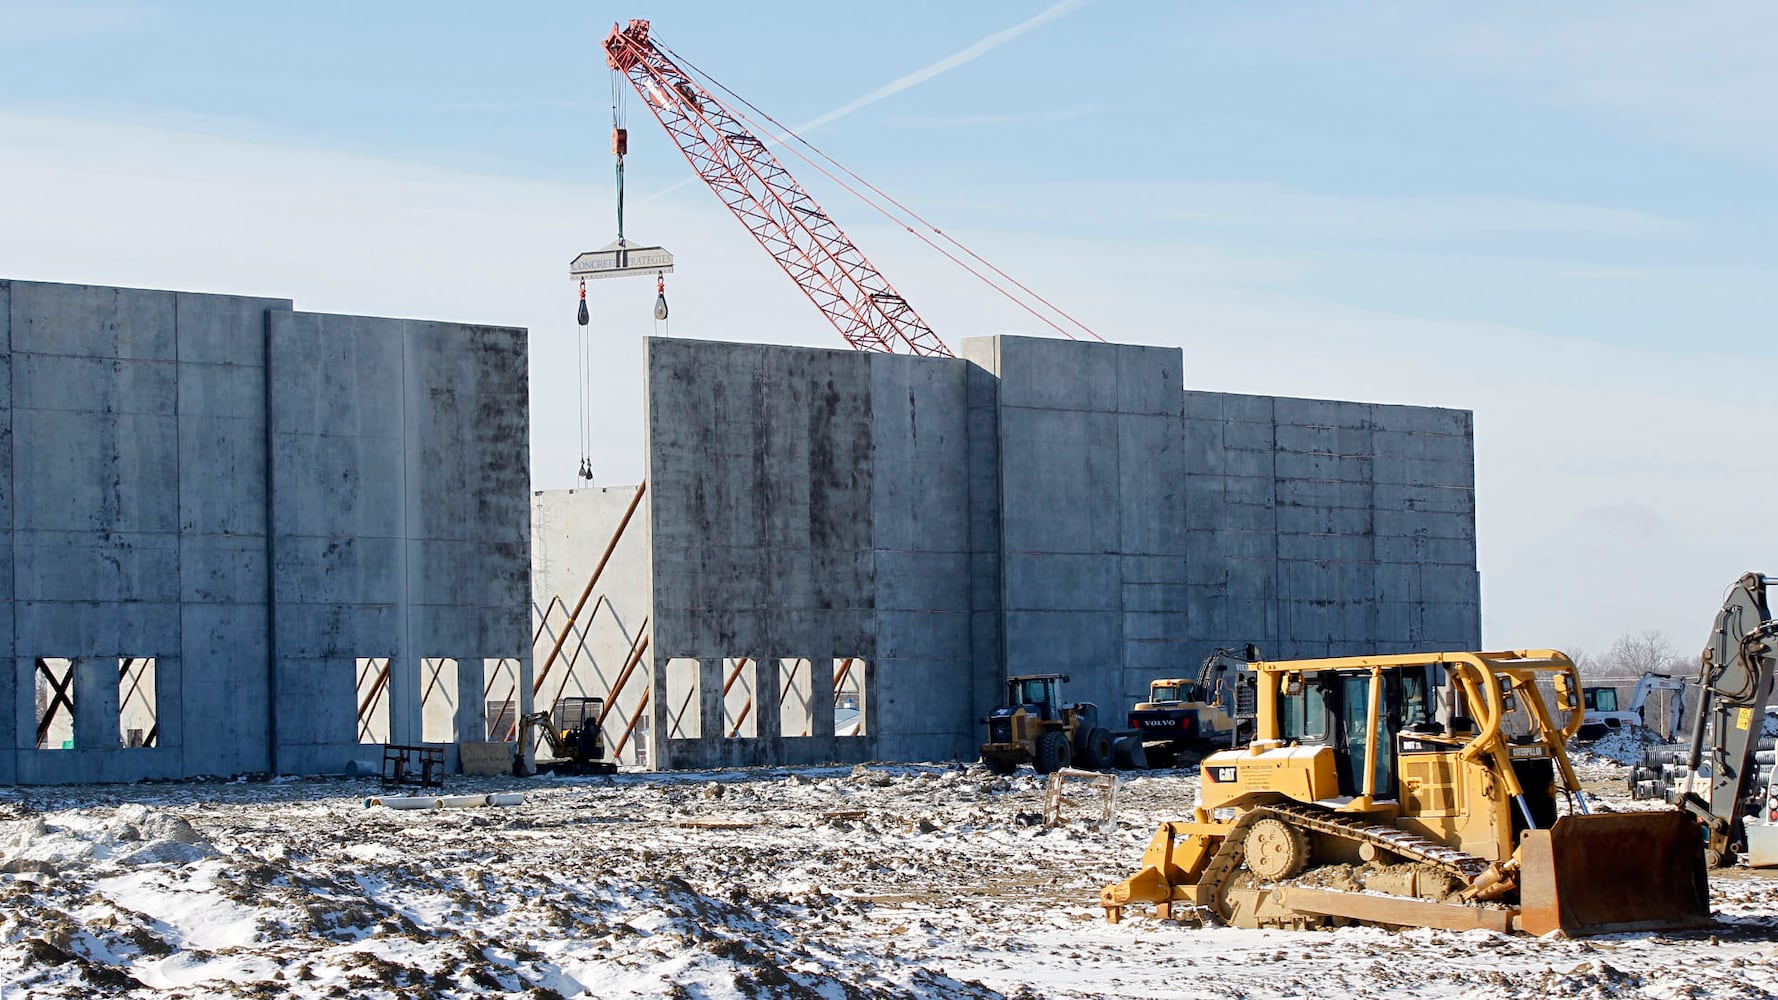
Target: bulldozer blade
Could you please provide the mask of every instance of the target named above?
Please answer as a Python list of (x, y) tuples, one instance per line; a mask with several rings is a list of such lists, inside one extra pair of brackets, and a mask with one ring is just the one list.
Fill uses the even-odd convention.
[(1563, 816), (1550, 829), (1526, 831), (1520, 846), (1520, 929), (1538, 936), (1558, 929), (1569, 936), (1705, 926), (1711, 923), (1702, 828), (1687, 814), (1677, 811)]

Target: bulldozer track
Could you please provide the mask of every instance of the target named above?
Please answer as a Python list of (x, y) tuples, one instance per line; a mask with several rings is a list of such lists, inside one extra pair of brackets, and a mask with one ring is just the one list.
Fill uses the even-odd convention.
[(1367, 822), (1357, 815), (1336, 813), (1310, 805), (1274, 805), (1260, 808), (1309, 830), (1373, 845), (1378, 848), (1408, 860), (1437, 866), (1459, 877), (1466, 886), (1486, 870), (1490, 863), (1484, 859), (1389, 826)]
[(1210, 899), (1220, 901), (1223, 893), (1245, 856), (1245, 842), (1253, 824), (1262, 818), (1273, 817), (1310, 831), (1372, 845), (1406, 860), (1435, 866), (1448, 872), (1467, 886), (1490, 866), (1486, 860), (1386, 825), (1368, 822), (1358, 815), (1337, 813), (1312, 805), (1278, 803), (1248, 809), (1239, 817), (1206, 867), (1199, 884), (1211, 888)]

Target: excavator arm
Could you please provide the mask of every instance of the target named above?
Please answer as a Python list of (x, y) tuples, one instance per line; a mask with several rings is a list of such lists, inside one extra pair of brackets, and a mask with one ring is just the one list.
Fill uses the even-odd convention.
[[(1688, 779), (1678, 804), (1699, 819), (1709, 832), (1709, 856), (1714, 864), (1727, 864), (1744, 838), (1741, 803), (1753, 791), (1759, 772), (1756, 758), (1765, 707), (1778, 673), (1778, 626), (1769, 609), (1767, 589), (1775, 579), (1750, 572), (1735, 583), (1717, 616), (1708, 645), (1703, 651), (1697, 683), (1698, 694), (1687, 761)], [(1709, 761), (1708, 778), (1696, 777), (1707, 755)], [(1714, 735), (1706, 748), (1707, 731)]]
[(1658, 672), (1651, 671), (1644, 674), (1639, 681), (1628, 710), (1636, 715), (1643, 726), (1647, 726), (1646, 714), (1647, 702), (1655, 691), (1669, 691), (1676, 693), (1677, 703), (1673, 710), (1666, 716), (1658, 730), (1658, 734), (1663, 740), (1672, 741), (1678, 722), (1685, 715), (1685, 695), (1688, 685), (1682, 678)]

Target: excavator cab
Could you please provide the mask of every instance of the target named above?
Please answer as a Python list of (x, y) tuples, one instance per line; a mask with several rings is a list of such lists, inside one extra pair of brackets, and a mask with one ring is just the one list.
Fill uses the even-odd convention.
[(1551, 649), (1489, 653), (1439, 653), (1256, 663), (1257, 725), (1249, 745), (1205, 757), (1199, 804), (1190, 820), (1161, 824), (1136, 876), (1104, 888), (1100, 900), (1113, 922), (1130, 902), (1153, 901), (1164, 915), (1212, 917), (1240, 926), (1308, 927), (1349, 920), (1386, 925), (1584, 933), (1693, 926), (1710, 921), (1699, 826), (1682, 813), (1593, 814), (1565, 753), (1582, 717), (1579, 677), (1568, 657)]

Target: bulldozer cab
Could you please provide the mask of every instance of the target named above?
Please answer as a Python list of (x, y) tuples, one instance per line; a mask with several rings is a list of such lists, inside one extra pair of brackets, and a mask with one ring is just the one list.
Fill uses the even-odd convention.
[(1056, 674), (1026, 675), (1009, 678), (1007, 706), (1026, 706), (1028, 713), (1044, 721), (1056, 721), (1061, 719), (1061, 706), (1058, 694), (1058, 682), (1065, 682), (1067, 677)]
[[(1291, 674), (1281, 677), (1276, 716), (1279, 740), (1304, 746), (1323, 745), (1332, 748), (1339, 795), (1353, 798), (1370, 790), (1374, 799), (1396, 800), (1400, 754), (1405, 747), (1423, 747), (1423, 742), (1401, 738), (1444, 732), (1433, 716), (1433, 668), (1427, 665), (1407, 665), (1385, 670), (1339, 669)], [(1372, 685), (1378, 689), (1373, 703)]]

